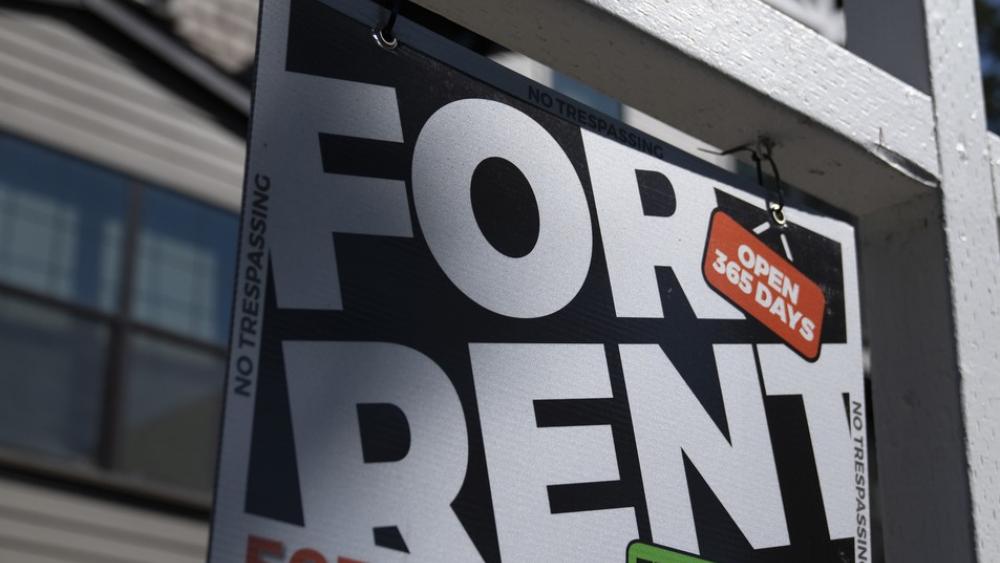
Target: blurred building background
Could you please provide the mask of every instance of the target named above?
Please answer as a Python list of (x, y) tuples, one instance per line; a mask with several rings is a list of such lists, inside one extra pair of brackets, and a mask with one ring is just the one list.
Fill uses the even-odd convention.
[[(0, 0), (0, 359), (0, 562), (102, 561), (195, 561), (204, 560), (218, 435), (255, 38), (258, 0)], [(403, 13), (537, 80), (703, 157), (700, 143), (573, 80), (408, 5)], [(768, 0), (771, 4), (842, 45), (846, 40), (843, 8), (838, 0)]]
[(249, 93), (247, 78), (253, 55), (256, 1), (100, 2), (0, 2), (0, 358), (0, 562), (204, 560), (228, 328)]

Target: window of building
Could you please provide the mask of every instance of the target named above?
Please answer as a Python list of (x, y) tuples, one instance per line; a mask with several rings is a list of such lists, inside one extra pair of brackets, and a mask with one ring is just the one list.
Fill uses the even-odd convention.
[(199, 205), (182, 196), (162, 191), (151, 191), (144, 196), (139, 230), (135, 285), (132, 308), (135, 319), (163, 328), (223, 345), (228, 337), (231, 294), (235, 264), (235, 236), (238, 226), (235, 215), (204, 205)]
[(52, 457), (62, 462), (93, 462), (96, 458), (98, 443), (98, 422), (101, 417), (101, 404), (109, 330), (106, 323), (80, 317), (59, 308), (41, 304), (15, 296), (0, 293), (0, 390), (0, 444)]
[(129, 375), (122, 403), (123, 413), (116, 466), (120, 470), (146, 479), (204, 491), (210, 490), (213, 484), (219, 421), (221, 416), (222, 390), (225, 359), (219, 355), (137, 333), (129, 339), (128, 352)]
[(75, 468), (104, 476), (110, 484), (142, 490), (146, 486), (183, 495), (211, 493), (219, 425), (238, 225), (236, 215), (0, 132), (0, 358), (0, 459), (23, 458), (71, 475)]
[(7, 136), (0, 135), (0, 281), (59, 299), (109, 312), (116, 308), (115, 297), (119, 289), (123, 227), (127, 202), (128, 181), (123, 177), (79, 161), (75, 161)]

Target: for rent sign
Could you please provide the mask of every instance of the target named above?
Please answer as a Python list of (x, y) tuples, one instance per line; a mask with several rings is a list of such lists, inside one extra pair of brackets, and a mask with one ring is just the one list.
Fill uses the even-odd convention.
[(854, 229), (791, 193), (787, 228), (772, 226), (759, 189), (617, 121), (504, 70), (403, 19), (396, 27), (402, 45), (390, 52), (375, 45), (370, 30), (381, 14), (366, 1), (264, 0), (211, 555), (213, 561), (281, 562), (388, 561), (742, 561), (869, 560), (868, 471)]

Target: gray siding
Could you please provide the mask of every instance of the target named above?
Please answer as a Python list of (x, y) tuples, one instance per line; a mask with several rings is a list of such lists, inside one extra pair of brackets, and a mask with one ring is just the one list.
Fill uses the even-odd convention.
[(161, 513), (126, 507), (92, 498), (0, 479), (0, 561), (15, 563), (192, 563), (205, 560), (208, 537), (208, 523), (168, 516)]
[(244, 140), (214, 121), (213, 117), (134, 68), (132, 62), (66, 22), (47, 16), (0, 7), (0, 129), (62, 150), (231, 209), (238, 209), (243, 170)]

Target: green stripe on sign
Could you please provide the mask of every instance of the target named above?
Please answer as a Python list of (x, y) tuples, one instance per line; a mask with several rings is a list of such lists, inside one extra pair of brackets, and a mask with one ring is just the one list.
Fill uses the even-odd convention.
[(629, 544), (627, 551), (627, 563), (712, 563), (707, 560), (694, 556), (677, 552), (663, 547), (636, 541), (634, 541)]

